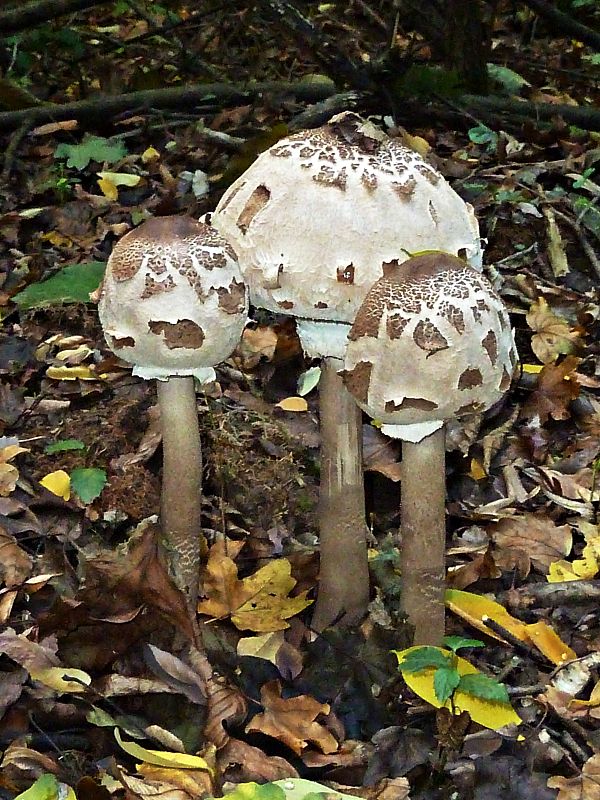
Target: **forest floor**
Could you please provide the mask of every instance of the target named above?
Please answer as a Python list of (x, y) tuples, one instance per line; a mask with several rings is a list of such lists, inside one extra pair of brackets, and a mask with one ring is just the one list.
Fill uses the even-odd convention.
[[(400, 450), (364, 418), (364, 447), (373, 593), (369, 616), (355, 631), (329, 630), (317, 638), (310, 629), (311, 607), (289, 616), (293, 598), (314, 599), (318, 572), (317, 504), (319, 473), (318, 401), (291, 321), (257, 313), (234, 356), (217, 370), (218, 379), (199, 400), (204, 458), (205, 584), (224, 611), (198, 618), (217, 688), (207, 707), (199, 655), (190, 649), (189, 623), (161, 562), (150, 516), (158, 514), (161, 482), (160, 427), (154, 386), (135, 377), (106, 347), (93, 303), (85, 303), (117, 238), (148, 215), (207, 212), (256, 154), (283, 135), (302, 105), (270, 96), (242, 107), (129, 112), (85, 127), (70, 120), (1, 134), (5, 157), (0, 204), (0, 579), (0, 695), (1, 793), (10, 799), (48, 772), (75, 790), (79, 800), (160, 794), (177, 800), (221, 793), (239, 783), (301, 776), (365, 798), (556, 798), (569, 800), (600, 798), (600, 531), (598, 527), (600, 448), (600, 234), (599, 135), (571, 127), (559, 118), (546, 125), (507, 119), (499, 128), (466, 114), (453, 129), (434, 116), (417, 128), (403, 118), (393, 127), (387, 108), (372, 118), (432, 161), (462, 197), (474, 205), (485, 242), (485, 270), (509, 307), (523, 369), (501, 409), (470, 427), (452, 432), (447, 456), (449, 635), (479, 641), (466, 656), (480, 671), (504, 683), (521, 724), (499, 729), (492, 702), (478, 723), (435, 711), (435, 696), (405, 682), (392, 651), (407, 647), (411, 636), (399, 618), (397, 566)], [(203, 26), (178, 27), (163, 39), (149, 37), (149, 27), (166, 22), (159, 9), (144, 17), (106, 5), (21, 36), (12, 53), (21, 84), (44, 101), (64, 102), (91, 91), (119, 92), (198, 80), (286, 80), (320, 72), (307, 49), (279, 41), (251, 7), (209, 17)], [(531, 99), (570, 105), (600, 104), (600, 75), (591, 51), (570, 39), (552, 38), (507, 15), (498, 19), (492, 59), (506, 68), (495, 78)], [(314, 16), (354, 56), (373, 51), (383, 36), (380, 3), (349, 2), (345, 14), (325, 3)], [(228, 606), (228, 592), (267, 564), (289, 563), (292, 577), (257, 619)], [(171, 754), (170, 766), (135, 749), (134, 741)], [(183, 763), (182, 751), (199, 754), (211, 769)], [(418, 56), (425, 65), (431, 57), (424, 42)], [(304, 382), (306, 406), (293, 399)]]

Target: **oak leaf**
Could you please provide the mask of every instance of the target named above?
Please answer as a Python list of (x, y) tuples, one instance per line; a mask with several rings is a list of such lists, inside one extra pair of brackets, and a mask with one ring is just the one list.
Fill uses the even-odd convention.
[(261, 702), (264, 708), (264, 712), (256, 715), (246, 727), (246, 732), (255, 731), (268, 735), (284, 743), (298, 755), (311, 743), (316, 745), (323, 753), (334, 753), (338, 748), (338, 742), (326, 727), (315, 719), (321, 714), (326, 715), (330, 712), (330, 705), (320, 703), (313, 697), (304, 695), (288, 698), (281, 697), (281, 684), (277, 681), (270, 681), (261, 687)]

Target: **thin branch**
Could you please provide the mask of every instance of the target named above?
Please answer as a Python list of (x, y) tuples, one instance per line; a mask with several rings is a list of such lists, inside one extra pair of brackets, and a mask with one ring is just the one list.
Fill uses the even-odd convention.
[(559, 36), (563, 36), (568, 35), (600, 51), (600, 33), (576, 21), (569, 15), (562, 12), (545, 0), (523, 0), (524, 4), (543, 18), (551, 31)]

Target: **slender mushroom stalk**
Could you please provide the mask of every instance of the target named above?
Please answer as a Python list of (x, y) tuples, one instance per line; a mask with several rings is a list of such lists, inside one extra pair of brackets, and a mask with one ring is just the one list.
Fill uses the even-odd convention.
[(401, 609), (415, 629), (415, 640), (418, 644), (439, 645), (443, 641), (444, 631), (445, 552), (445, 428), (441, 427), (416, 444), (405, 440), (402, 444), (402, 455), (403, 459), (401, 517), (402, 544), (400, 558), (402, 581)]
[(191, 612), (195, 611), (198, 589), (201, 529), (202, 460), (194, 380), (204, 383), (214, 380), (214, 366), (231, 354), (237, 345), (247, 318), (248, 304), (245, 287), (233, 251), (221, 236), (210, 226), (185, 217), (164, 217), (149, 220), (127, 234), (116, 245), (109, 259), (99, 301), (98, 310), (108, 346), (120, 357), (134, 366), (133, 373), (147, 379), (157, 379), (163, 441), (163, 482), (161, 500), (161, 523), (171, 575), (176, 585), (185, 594)]
[(362, 413), (344, 386), (338, 371), (341, 365), (339, 359), (323, 358), (319, 386), (319, 398), (321, 414), (320, 541), (320, 588), (312, 621), (313, 628), (319, 632), (338, 619), (344, 626), (360, 621), (368, 602), (369, 582), (364, 516), (364, 496), (362, 462)]
[(343, 374), (344, 383), (362, 409), (383, 423), (381, 431), (403, 441), (401, 516), (402, 552), (402, 607), (415, 630), (414, 643), (441, 645), (444, 631), (445, 473), (444, 422), (483, 412), (500, 400), (509, 387), (516, 362), (516, 351), (506, 308), (487, 280), (459, 258), (442, 252), (432, 252), (389, 267), (385, 276), (374, 284), (361, 306), (350, 332)]
[[(411, 253), (435, 247), (456, 254), (463, 252), (475, 268), (482, 267), (478, 226), (471, 207), (460, 198), (438, 172), (420, 156), (352, 112), (338, 115), (321, 128), (295, 133), (271, 146), (227, 189), (211, 220), (235, 248), (253, 305), (296, 317), (301, 342), (308, 356), (324, 359), (320, 411), (324, 445), (321, 496), (321, 575), (313, 627), (320, 630), (340, 618), (341, 624), (351, 624), (367, 611), (368, 581), (364, 491), (357, 475), (361, 429), (359, 416), (351, 410), (339, 382), (333, 383), (331, 358), (343, 360), (347, 333), (368, 290), (390, 264), (399, 264)], [(344, 447), (355, 440), (358, 449), (346, 468), (346, 454), (339, 453), (335, 431), (345, 431)], [(330, 470), (335, 463), (338, 477)]]
[(161, 493), (161, 525), (170, 553), (173, 574), (177, 576), (179, 585), (190, 600), (198, 595), (201, 523), (202, 455), (194, 376), (183, 376), (156, 381), (162, 428), (163, 474)]

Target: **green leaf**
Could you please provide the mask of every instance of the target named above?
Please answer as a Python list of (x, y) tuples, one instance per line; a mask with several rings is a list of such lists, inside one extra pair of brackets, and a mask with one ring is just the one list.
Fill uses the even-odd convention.
[(468, 674), (461, 677), (459, 686), (460, 690), (484, 700), (508, 704), (510, 702), (506, 686), (490, 677), (482, 674)]
[(297, 392), (299, 396), (304, 396), (308, 394), (318, 385), (321, 374), (321, 368), (317, 366), (310, 368), (300, 375), (297, 384)]
[(423, 646), (418, 649), (411, 652), (404, 657), (403, 661), (399, 665), (400, 672), (418, 672), (432, 667), (439, 668), (446, 668), (450, 667), (451, 662), (448, 656), (442, 652), (439, 648), (427, 646)]
[(437, 669), (434, 675), (434, 690), (436, 696), (440, 703), (445, 703), (457, 687), (461, 681), (461, 677), (458, 672), (454, 667), (442, 667)]
[(479, 640), (457, 636), (446, 636), (444, 639), (444, 645), (455, 652), (459, 649), (469, 647), (481, 647), (485, 646), (483, 642)]
[(83, 503), (87, 504), (91, 502), (100, 495), (107, 481), (107, 475), (104, 470), (97, 468), (77, 468), (72, 471), (70, 475), (72, 490), (76, 493)]
[(483, 124), (481, 124), (468, 130), (468, 134), (469, 140), (476, 144), (485, 145), (488, 151), (492, 151), (496, 149), (498, 141), (498, 136), (495, 131)]
[(56, 777), (52, 774), (42, 774), (35, 782), (35, 783), (26, 790), (16, 796), (14, 800), (57, 800), (59, 793), (59, 785)]
[(63, 303), (88, 303), (90, 293), (97, 289), (103, 277), (105, 266), (104, 262), (86, 262), (65, 267), (51, 277), (44, 281), (32, 284), (17, 294), (11, 299), (22, 309), (28, 309)]
[(77, 145), (61, 144), (57, 147), (54, 155), (55, 159), (67, 158), (67, 166), (82, 171), (92, 160), (101, 163), (112, 164), (127, 156), (127, 150), (121, 140), (112, 140), (102, 137), (86, 134), (82, 142)]
[(77, 439), (64, 439), (51, 443), (47, 444), (44, 449), (45, 454), (53, 454), (59, 452), (77, 450), (82, 450), (86, 449), (86, 445), (81, 441)]
[(523, 88), (532, 85), (518, 73), (507, 67), (488, 62), (487, 67), (488, 74), (492, 80), (499, 84), (510, 94), (519, 94)]

